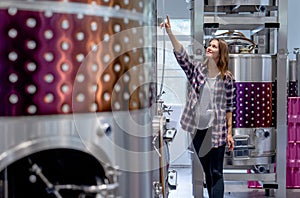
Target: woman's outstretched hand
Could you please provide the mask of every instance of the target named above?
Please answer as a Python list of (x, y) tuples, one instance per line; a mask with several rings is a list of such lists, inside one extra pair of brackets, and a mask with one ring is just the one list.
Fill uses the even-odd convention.
[(174, 51), (179, 52), (181, 51), (182, 47), (181, 43), (177, 40), (174, 34), (172, 33), (171, 28), (170, 19), (168, 15), (166, 17), (166, 21), (162, 22), (160, 25), (161, 28), (165, 28), (166, 31), (170, 39), (174, 49)]
[(168, 19), (160, 24), (160, 28), (165, 28), (167, 33), (170, 34), (171, 32), (171, 26), (169, 17), (167, 14), (166, 19)]

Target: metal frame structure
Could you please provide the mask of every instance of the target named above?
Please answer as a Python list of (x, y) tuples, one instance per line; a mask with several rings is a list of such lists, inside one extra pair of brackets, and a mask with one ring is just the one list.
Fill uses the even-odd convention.
[[(253, 180), (268, 181), (277, 185), (278, 187), (275, 193), (275, 197), (286, 197), (286, 180), (281, 178), (286, 178), (286, 157), (287, 135), (287, 95), (283, 93), (287, 93), (287, 54), (287, 19), (288, 1), (284, 0), (264, 0), (251, 0), (247, 1), (237, 0), (226, 1), (222, 0), (215, 0), (211, 1), (203, 0), (191, 0), (191, 30), (194, 41), (193, 46), (194, 58), (200, 58), (204, 54), (202, 45), (204, 42), (204, 38), (205, 34), (211, 34), (218, 29), (225, 30), (233, 30), (237, 27), (240, 29), (251, 30), (251, 34), (265, 34), (265, 30), (269, 29), (270, 25), (278, 31), (269, 32), (265, 42), (269, 49), (274, 49), (272, 50), (266, 50), (265, 53), (272, 53), (277, 55), (277, 63), (276, 67), (277, 71), (276, 77), (277, 85), (277, 89), (276, 124), (276, 173), (256, 174), (224, 173), (225, 180), (240, 181), (249, 181)], [(248, 5), (270, 5), (274, 6), (274, 10), (271, 15), (267, 17), (263, 16), (250, 15), (252, 14), (240, 16), (238, 14), (216, 14), (217, 8), (213, 10), (209, 10), (206, 5), (219, 6), (219, 9), (224, 9), (224, 7), (229, 6), (233, 9), (237, 8), (241, 5), (247, 6)], [(193, 191), (194, 197), (203, 197), (203, 180), (198, 178), (202, 178), (203, 174), (196, 160), (194, 160), (192, 165), (193, 175)], [(263, 46), (257, 50), (264, 51), (267, 47)], [(268, 38), (271, 42), (267, 41)]]

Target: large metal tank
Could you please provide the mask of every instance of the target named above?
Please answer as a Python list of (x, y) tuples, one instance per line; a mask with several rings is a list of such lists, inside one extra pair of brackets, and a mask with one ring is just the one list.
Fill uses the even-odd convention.
[(291, 59), (289, 60), (288, 69), (288, 78), (289, 82), (288, 87), (288, 97), (297, 97), (298, 95), (298, 89), (299, 77), (297, 71), (298, 70), (297, 65), (297, 60), (295, 59)]
[(51, 1), (35, 0), (12, 1), (0, 1), (0, 72), (0, 163), (0, 197), (118, 197), (118, 196), (136, 198), (153, 196), (152, 170), (156, 168), (153, 164), (153, 158), (156, 154), (152, 147), (151, 106), (154, 96), (153, 87), (155, 66), (153, 51), (152, 28), (148, 28), (156, 21), (154, 1), (138, 0), (55, 0)]
[(230, 69), (233, 73), (236, 79), (235, 86), (236, 88), (235, 93), (236, 97), (235, 104), (235, 110), (233, 113), (233, 132), (236, 145), (231, 157), (227, 159), (227, 163), (237, 166), (250, 165), (262, 165), (260, 171), (264, 172), (268, 164), (275, 163), (276, 135), (275, 127), (276, 123), (276, 83), (275, 79), (276, 69), (276, 56), (267, 54), (230, 54), (230, 59), (229, 63)]

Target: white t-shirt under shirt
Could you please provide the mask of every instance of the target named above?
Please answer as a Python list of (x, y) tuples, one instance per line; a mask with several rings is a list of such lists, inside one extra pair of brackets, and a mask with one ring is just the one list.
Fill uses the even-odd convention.
[(200, 101), (199, 99), (195, 109), (196, 112), (195, 117), (198, 129), (206, 129), (212, 126), (214, 118), (213, 102), (214, 86), (216, 82), (216, 77), (212, 78), (208, 78), (207, 76), (207, 79), (202, 89), (202, 91), (200, 97)]

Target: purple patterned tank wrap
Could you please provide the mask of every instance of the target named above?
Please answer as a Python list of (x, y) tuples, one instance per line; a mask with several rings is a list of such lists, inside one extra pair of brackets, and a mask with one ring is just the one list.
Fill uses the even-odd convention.
[(289, 81), (288, 92), (288, 96), (291, 97), (297, 97), (298, 95), (298, 91), (297, 91), (298, 89), (297, 84), (298, 86), (298, 81)]
[(274, 127), (276, 122), (276, 110), (275, 112), (276, 104), (275, 98), (276, 94), (276, 90), (275, 83), (267, 82), (238, 82), (234, 85), (236, 85), (236, 100), (235, 105), (236, 109), (233, 113), (233, 124), (234, 128), (252, 128), (261, 127), (265, 128), (270, 127)]

